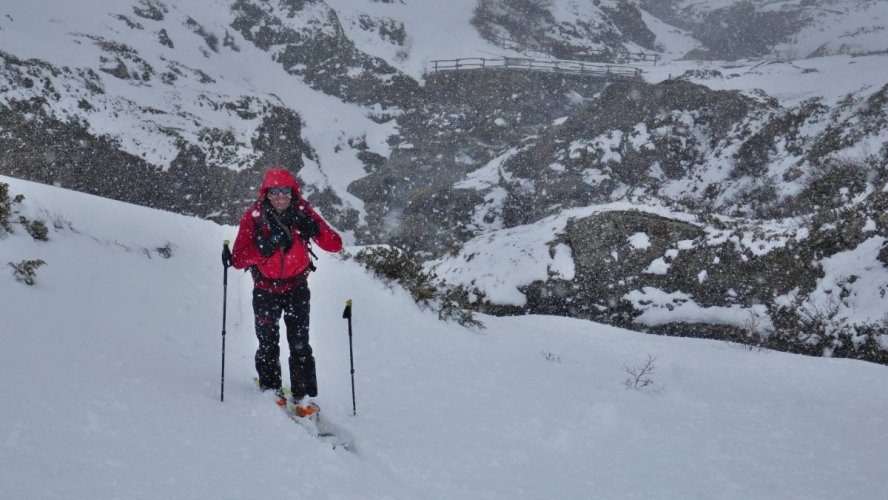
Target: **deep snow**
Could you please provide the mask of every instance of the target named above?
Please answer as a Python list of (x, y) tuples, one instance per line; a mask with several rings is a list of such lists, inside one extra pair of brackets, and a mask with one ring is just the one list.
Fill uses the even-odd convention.
[[(25, 194), (21, 213), (50, 223), (50, 242), (35, 242), (21, 227), (0, 237), (0, 318), (0, 497), (14, 499), (86, 498), (324, 498), (453, 499), (720, 498), (879, 499), (888, 494), (883, 472), (888, 464), (888, 368), (857, 361), (752, 351), (721, 342), (651, 336), (579, 320), (539, 316), (483, 319), (488, 328), (477, 331), (438, 321), (433, 313), (419, 310), (405, 291), (388, 289), (355, 264), (324, 254), (312, 279), (312, 340), (318, 360), (321, 405), (329, 416), (356, 436), (357, 453), (329, 449), (284, 417), (252, 384), (253, 338), (248, 276), (232, 270), (229, 274), (226, 397), (219, 403), (222, 292), (221, 241), (235, 236), (235, 228), (0, 176), (14, 194)], [(351, 416), (347, 325), (340, 315), (346, 299), (353, 299), (358, 417)], [(640, 365), (648, 355), (655, 357), (654, 391), (626, 390), (624, 368)], [(35, 258), (46, 260), (33, 288), (15, 281), (6, 263)], [(169, 245), (173, 256), (164, 259), (154, 249)]]

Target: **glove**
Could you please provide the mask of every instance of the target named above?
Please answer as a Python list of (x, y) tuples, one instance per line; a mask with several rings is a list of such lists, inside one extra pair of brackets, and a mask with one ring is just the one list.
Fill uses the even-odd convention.
[(271, 242), (271, 238), (263, 238), (257, 234), (255, 240), (255, 244), (261, 255), (266, 258), (270, 258), (274, 253), (277, 247)]
[(296, 225), (301, 237), (307, 240), (316, 237), (320, 235), (320, 224), (307, 213), (299, 211), (296, 221)]

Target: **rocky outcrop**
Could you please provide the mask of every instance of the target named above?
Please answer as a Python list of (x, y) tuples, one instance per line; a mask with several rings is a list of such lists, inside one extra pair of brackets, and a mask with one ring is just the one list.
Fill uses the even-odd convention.
[(471, 223), (476, 207), (482, 201), (479, 193), (454, 187), (465, 175), (494, 159), (501, 151), (517, 145), (547, 127), (556, 119), (572, 115), (607, 84), (605, 80), (573, 75), (563, 75), (502, 70), (490, 71), (439, 72), (429, 75), (425, 86), (407, 111), (397, 118), (400, 134), (390, 139), (393, 149), (389, 158), (377, 164), (366, 165), (370, 174), (350, 184), (349, 191), (365, 201), (368, 226), (360, 232), (362, 242), (383, 242), (397, 244), (408, 250), (434, 255), (446, 252), (475, 234), (478, 228)]
[(509, 195), (502, 209), (506, 226), (526, 224), (566, 208), (609, 202), (629, 194), (656, 193), (668, 182), (699, 176), (709, 164), (713, 150), (728, 147), (731, 141), (730, 132), (746, 123), (765, 106), (736, 92), (713, 91), (702, 86), (678, 80), (671, 80), (654, 85), (638, 82), (616, 82), (607, 87), (590, 105), (561, 124), (546, 130), (539, 139), (504, 162), (503, 171), (511, 174), (510, 182), (503, 184)]
[(560, 59), (605, 62), (615, 62), (626, 59), (627, 54), (639, 51), (634, 44), (650, 51), (655, 51), (656, 37), (643, 22), (642, 15), (637, 6), (629, 2), (608, 0), (592, 2), (571, 2), (554, 9), (551, 2), (543, 0), (480, 0), (473, 13), (472, 23), (483, 37), (495, 44), (526, 53), (543, 54)]
[[(394, 68), (384, 60), (370, 56), (359, 50), (345, 34), (335, 11), (320, 0), (294, 0), (278, 2), (276, 7), (269, 3), (252, 0), (238, 0), (232, 8), (236, 16), (231, 26), (246, 39), (265, 51), (273, 51), (273, 57), (288, 73), (298, 76), (313, 88), (347, 101), (368, 105), (380, 104), (384, 107), (401, 107), (405, 98), (418, 90), (418, 83)], [(386, 30), (387, 36), (399, 37), (397, 27), (386, 25), (381, 28), (373, 27)]]
[[(553, 275), (549, 280), (534, 282), (520, 289), (528, 299), (521, 312), (579, 317), (655, 333), (712, 338), (806, 354), (841, 356), (888, 363), (888, 325), (883, 318), (860, 322), (847, 319), (853, 312), (855, 296), (879, 291), (855, 288), (868, 267), (888, 267), (884, 243), (877, 262), (863, 262), (849, 274), (825, 276), (826, 261), (844, 252), (853, 252), (865, 244), (884, 240), (888, 230), (883, 210), (888, 209), (888, 196), (877, 192), (859, 206), (836, 211), (825, 211), (794, 230), (782, 230), (736, 221), (685, 222), (642, 211), (610, 211), (569, 221), (564, 232), (550, 244), (567, 244), (571, 250), (576, 273), (569, 281)], [(487, 304), (481, 309), (487, 312), (515, 314), (515, 308)], [(690, 307), (694, 311), (687, 316), (672, 313)]]
[[(195, 140), (174, 129), (159, 127), (156, 132), (176, 144), (177, 152), (165, 169), (125, 150), (115, 139), (91, 131), (86, 120), (53, 112), (70, 99), (54, 83), (62, 79), (75, 89), (80, 98), (75, 110), (83, 114), (97, 113), (99, 107), (123, 108), (121, 102), (106, 93), (100, 77), (94, 72), (60, 68), (38, 61), (24, 61), (0, 52), (4, 80), (21, 93), (21, 98), (13, 98), (0, 105), (0, 126), (4, 132), (0, 137), (0, 173), (151, 207), (212, 218), (223, 223), (237, 223), (245, 203), (254, 198), (264, 170), (273, 166), (302, 164), (303, 158), (314, 159), (315, 153), (301, 138), (302, 119), (293, 111), (253, 97), (245, 96), (236, 101), (206, 102), (243, 120), (257, 120), (256, 133), (249, 144), (239, 144), (230, 131), (208, 126), (199, 129)], [(254, 152), (247, 167), (235, 170), (231, 168), (244, 160), (236, 155), (245, 145)], [(340, 200), (328, 196), (323, 202), (333, 218), (341, 215), (337, 209)], [(125, 103), (133, 107), (127, 112), (153, 115), (164, 111), (140, 108), (132, 103)], [(319, 196), (309, 188), (306, 193)], [(139, 78), (151, 79), (152, 73)]]
[[(642, 284), (654, 286), (656, 280), (647, 281), (642, 275), (652, 262), (666, 254), (667, 250), (676, 248), (679, 241), (691, 241), (703, 236), (703, 231), (699, 226), (638, 211), (611, 211), (569, 221), (563, 234), (552, 243), (566, 243), (571, 250), (576, 270), (574, 279), (568, 282), (561, 280), (533, 284), (524, 290), (528, 298), (528, 312), (585, 317), (624, 325), (631, 325), (631, 309), (621, 304), (624, 295)], [(645, 234), (644, 245), (632, 246), (632, 235)]]

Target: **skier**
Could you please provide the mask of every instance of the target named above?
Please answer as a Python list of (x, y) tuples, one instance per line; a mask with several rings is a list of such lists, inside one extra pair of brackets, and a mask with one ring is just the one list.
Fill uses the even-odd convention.
[(315, 361), (309, 341), (310, 292), (307, 281), (308, 275), (314, 268), (311, 258), (311, 240), (327, 252), (339, 252), (342, 247), (341, 237), (301, 198), (298, 184), (292, 174), (284, 169), (273, 169), (266, 172), (257, 201), (243, 214), (233, 249), (232, 264), (236, 269), (250, 269), (254, 283), (253, 294), (253, 309), (255, 317), (255, 329), (259, 344), (255, 357), (255, 362), (260, 387), (263, 391), (272, 390), (277, 394), (280, 406), (287, 403), (282, 391), (279, 341), (279, 319), (283, 315), (289, 347), (289, 366), (291, 386), (291, 399), (299, 416), (314, 415), (320, 408), (310, 399), (317, 396)]

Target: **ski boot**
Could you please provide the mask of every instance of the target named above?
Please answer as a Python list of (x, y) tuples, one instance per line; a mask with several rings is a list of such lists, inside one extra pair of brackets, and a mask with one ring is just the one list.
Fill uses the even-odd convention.
[(320, 410), (319, 406), (308, 397), (298, 398), (293, 397), (293, 404), (292, 408), (294, 413), (300, 417), (307, 418), (316, 417)]

